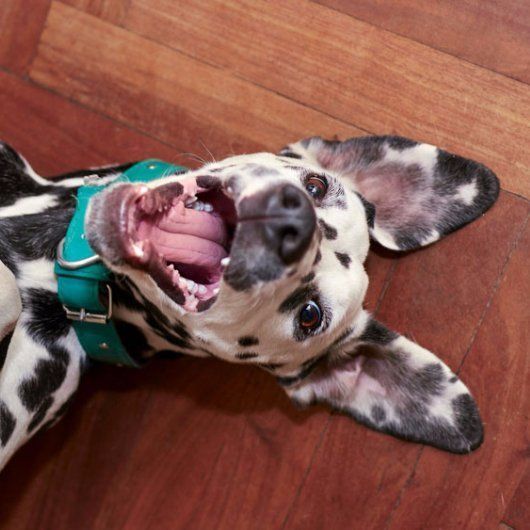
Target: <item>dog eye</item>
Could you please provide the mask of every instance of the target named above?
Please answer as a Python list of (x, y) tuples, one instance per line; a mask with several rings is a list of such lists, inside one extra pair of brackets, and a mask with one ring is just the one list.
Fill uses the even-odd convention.
[(312, 331), (318, 328), (322, 321), (322, 311), (318, 304), (312, 300), (305, 304), (302, 308), (299, 315), (299, 322), (301, 327), (306, 331)]
[(311, 196), (316, 200), (321, 200), (326, 194), (328, 189), (328, 185), (327, 180), (323, 177), (315, 174), (311, 174), (307, 179), (305, 185), (306, 189)]

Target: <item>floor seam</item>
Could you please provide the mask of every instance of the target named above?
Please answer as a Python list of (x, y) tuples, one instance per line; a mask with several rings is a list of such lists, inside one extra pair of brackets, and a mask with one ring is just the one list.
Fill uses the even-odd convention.
[(425, 446), (424, 446), (419, 449), (418, 454), (414, 463), (410, 474), (406, 481), (400, 490), (395, 502), (392, 508), (384, 525), (384, 529), (387, 530), (392, 523), (393, 516), (399, 507), (404, 496), (409, 487), (413, 480), (416, 473), (417, 467), (424, 450)]
[(477, 336), (488, 313), (494, 298), (504, 278), (513, 253), (516, 250), (523, 235), (530, 218), (530, 214), (528, 212), (526, 217), (522, 223), (520, 228), (513, 240), (510, 248), (502, 266), (498, 276), (493, 286), (490, 294), (477, 323), (472, 333), (469, 343), (465, 350), (460, 363), (455, 373), (459, 375), (464, 363), (467, 358), (469, 353), (472, 348)]
[(522, 85), (526, 88), (530, 87), (530, 83), (519, 79), (511, 75), (502, 73), (488, 67), (459, 56), (447, 51), (433, 46), (405, 34), (394, 31), (372, 22), (366, 20), (352, 14), (342, 11), (336, 7), (324, 4), (317, 0), (310, 0), (311, 2), (345, 16), (389, 34), (396, 36), (449, 57), (488, 72), (496, 76), (500, 76), (501, 77)]
[(375, 308), (373, 312), (374, 316), (378, 314), (380, 307), (388, 289), (391, 282), (393, 278), (395, 270), (397, 266), (398, 258), (394, 260), (386, 274), (382, 289), (378, 297), (377, 302)]
[(296, 503), (301, 494), (304, 487), (317, 455), (318, 451), (322, 445), (323, 441), (328, 430), (333, 417), (331, 412), (328, 417), (325, 425), (321, 432), (319, 439), (315, 445), (313, 453), (304, 473), (302, 479), (298, 488), (297, 489), (290, 506), (288, 509), (286, 514), (280, 527), (280, 530), (284, 530), (287, 525)]

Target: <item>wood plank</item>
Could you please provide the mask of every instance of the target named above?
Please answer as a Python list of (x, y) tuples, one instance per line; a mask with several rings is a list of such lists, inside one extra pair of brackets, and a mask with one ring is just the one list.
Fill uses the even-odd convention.
[(530, 89), (525, 85), (314, 3), (300, 0), (211, 0), (207, 2), (180, 3), (169, 0), (133, 0), (124, 23), (129, 29), (208, 62), (225, 68), (237, 75), (375, 134), (397, 133), (431, 143), (490, 165), (498, 173), (505, 189), (530, 197), (530, 152), (525, 147), (530, 141)]
[(123, 21), (127, 12), (131, 0), (60, 0), (64, 3), (95, 16), (101, 19), (117, 25), (120, 25)]
[[(422, 527), (467, 528), (493, 528), (498, 525), (528, 465), (530, 430), (527, 413), (530, 409), (530, 359), (528, 355), (530, 340), (530, 306), (528, 302), (528, 287), (530, 283), (530, 223), (526, 229), (511, 257), (502, 281), (461, 372), (462, 378), (472, 383), (485, 423), (485, 442), (479, 451), (466, 458), (456, 458), (433, 451), (424, 452), (398, 507), (393, 514), (389, 528), (397, 529), (417, 527), (419, 521)], [(527, 516), (522, 525), (514, 528), (528, 527), (528, 497), (519, 505)]]
[(0, 72), (0, 138), (11, 144), (23, 154), (37, 171), (44, 175), (52, 175), (76, 169), (136, 160), (151, 157), (157, 157), (189, 165), (192, 161), (185, 157), (179, 155), (182, 151), (175, 142), (174, 147), (170, 147), (72, 103), (58, 96), (4, 72)]
[[(472, 511), (476, 504), (466, 496), (451, 495), (451, 504), (442, 497), (464, 477), (459, 475), (455, 482), (443, 482), (446, 471), (430, 472), (427, 462), (441, 461), (452, 470), (480, 468), (481, 472), (494, 460), (497, 471), (504, 457), (497, 458), (489, 449), (494, 448), (499, 435), (498, 430), (489, 426), (491, 418), (502, 413), (495, 403), (498, 398), (498, 388), (521, 388), (521, 375), (517, 376), (513, 387), (511, 382), (512, 372), (504, 374), (497, 367), (498, 360), (486, 360), (486, 354), (497, 359), (509, 354), (495, 341), (495, 348), (488, 347), (480, 340), (485, 352), (468, 367), (466, 362), (462, 377), (476, 396), (486, 422), (487, 436), (485, 448), (470, 456), (463, 457), (400, 441), (367, 429), (342, 416), (333, 417), (323, 442), (319, 447), (305, 483), (289, 515), (285, 528), (384, 528), (395, 506), (399, 503), (399, 517), (408, 511), (422, 514), (396, 524), (396, 528), (462, 528), (466, 525), (445, 523), (457, 509)], [(503, 192), (497, 205), (480, 220), (431, 247), (401, 257), (380, 307), (378, 318), (390, 327), (406, 334), (436, 353), (453, 368), (457, 369), (465, 355), (489, 298), (530, 209), (528, 202)], [(510, 428), (506, 427), (503, 454), (514, 462), (521, 458), (521, 429), (526, 428), (524, 421), (517, 417), (512, 420), (517, 441), (512, 450), (507, 444), (510, 437)], [(401, 490), (408, 484), (417, 459), (423, 454), (426, 462), (425, 472), (429, 474), (429, 480), (422, 480), (410, 495), (400, 501)], [(502, 313), (504, 319), (512, 319), (511, 327), (515, 330), (524, 328), (523, 306), (519, 311)], [(514, 344), (514, 370), (524, 368), (524, 342)], [(482, 327), (481, 333), (488, 336), (495, 333), (500, 323), (491, 315)], [(492, 496), (481, 496), (481, 507), (495, 501), (492, 489), (485, 488)], [(433, 508), (435, 501), (445, 507), (446, 514)], [(416, 507), (414, 497), (429, 497)], [(445, 494), (436, 493), (442, 482)], [(522, 403), (514, 406), (516, 411), (524, 410)], [(503, 475), (514, 472), (509, 464)], [(437, 519), (430, 517), (430, 509), (437, 514)], [(479, 525), (468, 528), (488, 528), (492, 526)], [(519, 285), (529, 285), (523, 277)], [(521, 288), (520, 300), (526, 296)], [(415, 474), (412, 483), (417, 484)]]
[[(516, 491), (503, 516), (503, 521), (507, 523), (513, 528), (524, 528), (530, 520), (530, 505), (529, 501), (530, 497), (530, 473), (529, 452), (527, 448), (526, 459), (527, 460), (523, 477)], [(528, 413), (522, 418), (528, 425)]]
[(251, 520), (259, 520), (264, 528), (278, 528), (297, 488), (328, 415), (322, 411), (301, 412), (295, 410), (270, 376), (255, 369), (218, 362), (188, 358), (175, 361), (160, 361), (140, 371), (102, 367), (87, 377), (82, 394), (63, 422), (52, 430), (37, 438), (20, 452), (0, 476), (0, 513), (3, 529), (31, 529), (186, 528), (245, 528)]
[(35, 53), (41, 32), (43, 28), (49, 7), (49, 0), (3, 0), (0, 12), (0, 27), (2, 31), (0, 41), (0, 66), (8, 69), (19, 74), (25, 74)]
[(204, 152), (205, 147), (217, 157), (245, 151), (274, 150), (291, 141), (315, 134), (329, 135), (358, 135), (360, 130), (248, 82), (234, 77), (219, 69), (196, 61), (169, 49), (59, 3), (53, 3), (35, 62), (31, 70), (31, 78), (38, 82), (123, 122), (131, 125), (167, 142), (175, 142), (192, 152)]
[[(285, 517), (330, 414), (318, 408), (301, 413), (294, 408), (269, 376), (254, 369), (203, 360), (184, 359), (173, 362), (158, 361), (141, 371), (100, 367), (87, 374), (76, 402), (63, 421), (46, 433), (41, 433), (17, 454), (0, 476), (0, 519), (4, 529), (48, 529), (161, 528), (247, 528), (250, 521), (259, 520), (268, 528), (279, 527)], [(175, 150), (9, 74), (0, 72), (0, 136), (22, 150), (40, 172), (53, 174), (81, 167), (155, 156), (171, 159)], [(392, 259), (375, 255), (370, 262), (370, 298), (375, 305)]]
[(526, 83), (530, 83), (530, 3), (525, 0), (482, 0), (439, 0), (435, 2), (427, 2), (419, 0), (357, 0), (353, 2), (346, 0), (313, 0), (318, 3), (332, 8), (377, 26), (412, 39)]

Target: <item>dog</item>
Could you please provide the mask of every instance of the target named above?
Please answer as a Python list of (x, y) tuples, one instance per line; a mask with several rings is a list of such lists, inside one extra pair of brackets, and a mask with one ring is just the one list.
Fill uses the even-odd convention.
[(255, 365), (271, 373), (297, 406), (325, 403), (373, 429), (456, 453), (466, 453), (478, 448), (484, 437), (477, 405), (463, 382), (434, 354), (379, 323), (362, 306), (369, 279), (363, 267), (371, 239), (393, 251), (409, 251), (426, 246), (482, 215), (495, 201), (500, 190), (496, 176), (485, 166), (430, 145), (395, 136), (369, 136), (331, 142), (316, 136), (288, 145), (278, 152), (233, 156), (184, 173), (169, 174), (148, 183), (113, 183), (131, 164), (75, 172), (47, 180), (37, 175), (23, 157), (5, 143), (0, 146), (0, 356), (0, 467), (37, 431), (56, 422), (66, 410), (90, 362), (59, 299), (54, 263), (76, 206), (76, 192), (88, 174), (108, 186), (91, 199), (85, 221), (86, 238), (112, 274), (113, 322), (128, 352), (139, 364), (161, 355), (184, 354)]

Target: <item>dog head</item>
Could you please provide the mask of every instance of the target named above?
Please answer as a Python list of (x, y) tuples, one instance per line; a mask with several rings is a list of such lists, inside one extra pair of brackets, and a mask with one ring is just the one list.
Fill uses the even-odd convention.
[(181, 175), (173, 175), (145, 184), (115, 184), (92, 200), (87, 219), (87, 233), (90, 243), (114, 272), (127, 276), (139, 292), (170, 320), (185, 322), (198, 342), (218, 357), (231, 361), (256, 363), (274, 373), (290, 395), (297, 403), (327, 402), (375, 428), (458, 452), (468, 451), (480, 444), (482, 431), (476, 407), (465, 386), (437, 357), (374, 321), (361, 307), (369, 280), (363, 268), (371, 237), (383, 246), (395, 250), (409, 250), (427, 245), (480, 215), (496, 200), (499, 182), (486, 167), (427, 145), (396, 137), (364, 137), (336, 143), (314, 137), (288, 146), (277, 155), (265, 153), (232, 157)]

